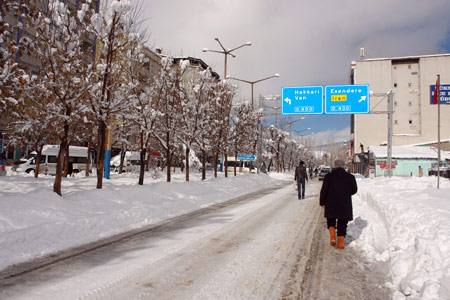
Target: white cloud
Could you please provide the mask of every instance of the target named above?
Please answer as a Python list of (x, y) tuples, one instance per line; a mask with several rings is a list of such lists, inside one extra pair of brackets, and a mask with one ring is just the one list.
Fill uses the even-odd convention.
[[(368, 58), (431, 54), (442, 53), (441, 46), (450, 29), (448, 18), (450, 11), (448, 0), (435, 0), (431, 2), (420, 0), (380, 0), (376, 1), (342, 0), (303, 1), (293, 0), (247, 0), (191, 0), (187, 2), (183, 0), (145, 0), (146, 9), (141, 13), (148, 19), (147, 23), (153, 45), (162, 48), (164, 52), (174, 55), (189, 55), (201, 58), (223, 77), (224, 55), (217, 53), (202, 53), (203, 47), (219, 51), (221, 46), (213, 39), (218, 37), (226, 48), (234, 48), (250, 40), (254, 45), (236, 50), (236, 58), (228, 57), (227, 74), (244, 80), (255, 81), (280, 72), (280, 77), (254, 84), (254, 99), (261, 95), (280, 95), (282, 86), (349, 84), (349, 69), (351, 61), (359, 58), (359, 48), (364, 46)], [(239, 83), (239, 98), (251, 99), (250, 84)]]
[(348, 127), (340, 130), (332, 129), (331, 129), (313, 134), (311, 137), (313, 139), (314, 143), (316, 146), (339, 142), (347, 141), (350, 140), (350, 128)]

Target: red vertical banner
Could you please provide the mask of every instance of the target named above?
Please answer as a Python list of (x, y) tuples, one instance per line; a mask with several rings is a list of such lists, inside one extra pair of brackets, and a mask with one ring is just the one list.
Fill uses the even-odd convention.
[(439, 98), (440, 91), (439, 87), (440, 83), (440, 77), (439, 75), (436, 82), (436, 86), (433, 100), (433, 104), (438, 104), (438, 101), (440, 101), (440, 96)]

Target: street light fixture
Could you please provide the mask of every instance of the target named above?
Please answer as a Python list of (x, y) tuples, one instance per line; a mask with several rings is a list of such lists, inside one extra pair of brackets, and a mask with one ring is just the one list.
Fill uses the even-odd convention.
[(307, 119), (305, 117), (301, 117), (301, 118), (294, 120), (290, 121), (286, 121), (286, 122), (289, 126), (289, 131), (290, 137), (292, 140), (292, 130), (291, 128), (292, 124), (299, 121)]
[(300, 138), (301, 136), (301, 144), (303, 144), (303, 136), (312, 135), (315, 133), (313, 132), (311, 132), (307, 134), (299, 134), (302, 132), (307, 131), (312, 129), (310, 128), (306, 128), (308, 129), (299, 130), (295, 130), (293, 131), (297, 133), (297, 140), (299, 136)]
[(226, 48), (223, 46), (218, 37), (214, 39), (218, 42), (222, 49), (222, 51), (218, 50), (211, 50), (207, 48), (203, 48), (202, 51), (205, 52), (211, 52), (220, 53), (225, 55), (224, 72), (224, 77), (222, 78), (226, 79), (227, 75), (227, 56), (230, 55), (233, 57), (235, 57), (235, 56), (232, 52), (245, 46), (251, 46), (252, 44), (252, 42), (250, 41), (246, 42), (246, 43), (232, 49)]
[(273, 75), (265, 78), (254, 81), (250, 81), (236, 78), (235, 77), (227, 76), (226, 79), (232, 79), (250, 84), (251, 86), (251, 102), (252, 110), (254, 107), (254, 101), (253, 88), (254, 84), (258, 83), (262, 81), (270, 79), (275, 77), (279, 77), (281, 75), (277, 73)]

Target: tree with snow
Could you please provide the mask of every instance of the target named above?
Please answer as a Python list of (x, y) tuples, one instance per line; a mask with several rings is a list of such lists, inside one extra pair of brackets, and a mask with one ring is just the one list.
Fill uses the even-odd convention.
[(219, 154), (223, 154), (225, 159), (224, 164), (224, 168), (225, 176), (227, 176), (228, 172), (226, 167), (228, 158), (226, 154), (228, 149), (228, 144), (227, 137), (229, 133), (230, 125), (230, 114), (234, 95), (236, 91), (234, 87), (225, 81), (221, 81), (216, 84), (215, 92), (212, 100), (210, 103), (210, 118), (208, 124), (214, 124), (209, 127), (211, 131), (210, 136), (213, 142), (211, 146), (214, 159), (214, 176), (217, 177), (217, 166)]
[(178, 133), (177, 132), (181, 125), (181, 103), (185, 95), (183, 83), (183, 75), (186, 70), (183, 64), (174, 64), (174, 59), (167, 57), (162, 60), (162, 66), (160, 76), (156, 79), (154, 97), (155, 105), (157, 105), (157, 110), (160, 115), (156, 123), (156, 128), (153, 132), (153, 136), (160, 142), (166, 153), (167, 182), (171, 182), (171, 165), (174, 158), (174, 153), (176, 149)]
[[(210, 68), (203, 71), (194, 73), (185, 81), (186, 96), (182, 98), (181, 105), (181, 114), (182, 122), (179, 133), (179, 139), (182, 143), (185, 149), (186, 171), (186, 181), (189, 181), (190, 163), (191, 150), (194, 149), (201, 144), (201, 137), (207, 136), (213, 124), (208, 122), (208, 116), (212, 113), (211, 108), (210, 101), (214, 92), (215, 82), (212, 76)], [(203, 177), (205, 177), (203, 165), (202, 170)]]
[[(257, 129), (257, 121), (255, 117), (256, 115), (253, 109), (248, 102), (243, 102), (234, 105), (231, 110), (231, 118), (232, 124), (230, 133), (229, 138), (229, 144), (234, 146), (232, 150), (235, 156), (236, 160), (239, 152), (246, 153), (252, 152), (253, 146), (253, 138)], [(236, 163), (234, 166), (234, 174), (236, 177)]]
[(89, 98), (89, 111), (94, 117), (97, 123), (97, 188), (102, 189), (104, 164), (107, 137), (107, 129), (115, 119), (120, 119), (122, 115), (127, 114), (133, 99), (132, 97), (125, 97), (121, 90), (122, 86), (127, 84), (123, 76), (124, 65), (131, 63), (124, 59), (131, 43), (140, 37), (137, 33), (138, 31), (135, 17), (132, 13), (132, 8), (131, 1), (127, 0), (106, 0), (101, 2), (101, 8), (99, 12), (92, 15), (87, 25), (87, 30), (96, 37), (96, 54), (95, 62), (93, 66), (94, 76), (92, 80), (96, 82), (90, 92)]
[[(33, 81), (35, 91), (27, 90), (27, 97), (37, 109), (45, 111), (47, 115), (52, 121), (56, 134), (60, 141), (60, 145), (57, 163), (55, 180), (53, 190), (61, 196), (61, 182), (64, 160), (69, 154), (67, 153), (74, 124), (79, 124), (81, 116), (86, 109), (86, 100), (90, 84), (87, 76), (90, 67), (86, 62), (87, 55), (82, 48), (82, 42), (86, 36), (82, 24), (86, 21), (82, 19), (78, 22), (64, 2), (57, 0), (49, 0), (47, 12), (40, 11), (35, 19), (34, 26), (36, 33), (34, 40), (36, 52), (32, 54), (41, 62), (41, 67), (36, 77)], [(85, 14), (89, 9), (89, 5), (83, 5), (82, 10)], [(40, 97), (33, 97), (37, 90)]]
[[(0, 0), (0, 7), (1, 11), (0, 18), (0, 108), (12, 107), (18, 105), (21, 98), (22, 91), (22, 87), (29, 78), (26, 69), (18, 63), (18, 59), (25, 54), (30, 54), (34, 49), (30, 37), (24, 36), (19, 39), (14, 38), (14, 32), (20, 37), (24, 28), (31, 23), (31, 20), (36, 12), (35, 1), (15, 0)], [(12, 23), (18, 23), (14, 27)]]

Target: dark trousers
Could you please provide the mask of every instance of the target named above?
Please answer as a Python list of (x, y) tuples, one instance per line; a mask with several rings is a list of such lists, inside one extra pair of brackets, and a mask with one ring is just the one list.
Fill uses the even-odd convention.
[[(333, 218), (327, 218), (327, 226), (328, 228), (333, 227), (337, 228), (337, 236), (344, 236), (346, 235), (347, 225), (348, 221), (344, 220), (341, 220)], [(337, 227), (336, 225), (337, 222)]]
[(298, 180), (297, 178), (298, 194), (298, 198), (300, 199), (305, 197), (305, 179), (303, 178), (304, 179), (299, 178)]

